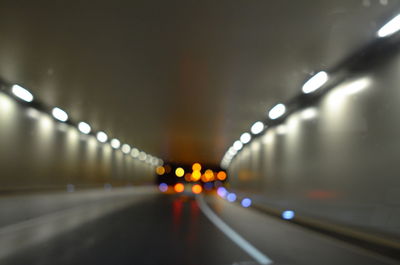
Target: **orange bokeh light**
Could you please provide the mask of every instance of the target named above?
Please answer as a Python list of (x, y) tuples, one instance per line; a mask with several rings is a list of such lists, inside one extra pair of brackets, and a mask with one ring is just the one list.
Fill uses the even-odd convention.
[(224, 171), (220, 171), (219, 173), (218, 171), (217, 178), (222, 181), (226, 179), (227, 177), (226, 173)]
[(204, 176), (205, 174), (205, 182), (212, 181), (214, 180), (214, 172), (212, 170), (208, 169), (206, 170)]
[(156, 173), (159, 175), (163, 175), (165, 172), (165, 168), (162, 166), (156, 168)]
[(192, 191), (194, 194), (198, 194), (202, 192), (202, 190), (203, 190), (201, 185), (197, 184), (196, 184), (192, 186)]
[(192, 181), (191, 180), (191, 174), (190, 173), (186, 173), (184, 176), (185, 180), (188, 182)]
[(182, 183), (179, 183), (175, 184), (174, 188), (175, 192), (180, 193), (184, 191), (184, 185)]
[(200, 171), (202, 167), (201, 166), (199, 163), (194, 163), (192, 166), (192, 170), (195, 171)]

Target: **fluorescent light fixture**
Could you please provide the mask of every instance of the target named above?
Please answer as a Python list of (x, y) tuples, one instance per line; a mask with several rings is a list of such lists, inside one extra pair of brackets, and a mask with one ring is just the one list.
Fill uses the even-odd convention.
[(250, 134), (246, 132), (247, 133), (243, 133), (240, 138), (240, 141), (244, 144), (245, 144), (249, 143), (251, 139), (251, 135)]
[(13, 85), (11, 90), (14, 95), (20, 99), (26, 102), (32, 102), (34, 98), (32, 94), (26, 89), (20, 86), (15, 84), (16, 85)]
[(115, 138), (111, 140), (111, 144), (112, 148), (117, 149), (119, 148), (121, 144), (119, 140)]
[(68, 119), (68, 114), (63, 110), (57, 107), (56, 107), (54, 108), (53, 108), (52, 112), (52, 116), (56, 119), (62, 122), (66, 122)]
[(89, 124), (85, 122), (81, 122), (78, 124), (78, 128), (81, 133), (85, 134), (89, 134), (91, 130), (91, 128)]
[(98, 132), (96, 136), (98, 141), (102, 143), (105, 143), (108, 139), (108, 138), (107, 134), (102, 131)]
[(251, 132), (256, 135), (260, 133), (264, 130), (264, 123), (260, 121), (258, 121), (254, 123), (251, 128)]
[(387, 37), (395, 33), (400, 30), (400, 14), (398, 15), (392, 19), (382, 27), (378, 30), (377, 35), (379, 37), (384, 38), (382, 37)]
[(131, 152), (131, 156), (134, 158), (137, 158), (138, 157), (140, 152), (139, 151), (137, 148), (132, 148)]
[(238, 140), (234, 142), (233, 147), (236, 151), (237, 151), (241, 150), (243, 146), (242, 142), (241, 142)]
[(305, 94), (311, 93), (315, 91), (324, 85), (328, 80), (328, 78), (329, 78), (327, 73), (323, 71), (319, 72), (313, 76), (303, 85), (302, 90)]
[(127, 144), (123, 144), (121, 148), (121, 149), (124, 154), (128, 154), (131, 150), (131, 147)]
[(280, 103), (276, 105), (269, 111), (269, 118), (273, 120), (278, 118), (282, 116), (286, 112), (286, 108), (284, 104)]

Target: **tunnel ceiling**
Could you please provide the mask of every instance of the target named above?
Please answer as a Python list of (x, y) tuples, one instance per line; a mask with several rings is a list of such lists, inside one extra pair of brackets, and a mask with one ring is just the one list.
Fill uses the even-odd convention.
[(0, 77), (10, 82), (18, 83), (30, 89), (36, 97), (48, 104), (61, 107), (77, 120), (89, 121), (94, 129), (103, 130), (125, 142), (165, 159), (180, 162), (218, 163), (227, 147), (257, 120), (263, 118), (268, 108), (299, 93), (302, 84), (312, 72), (331, 67), (351, 53), (375, 38), (376, 30), (397, 10), (398, 2), (388, 1), (345, 0), (341, 1), (186, 1), (13, 1), (0, 1)]

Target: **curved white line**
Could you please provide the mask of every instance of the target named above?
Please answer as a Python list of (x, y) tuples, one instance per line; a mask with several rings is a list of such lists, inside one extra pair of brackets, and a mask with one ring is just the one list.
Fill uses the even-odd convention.
[(198, 203), (200, 208), (206, 217), (216, 226), (228, 237), (235, 243), (255, 260), (261, 264), (272, 264), (272, 260), (265, 255), (257, 249), (241, 236), (231, 228), (215, 214), (205, 202), (202, 196), (196, 196), (196, 200)]

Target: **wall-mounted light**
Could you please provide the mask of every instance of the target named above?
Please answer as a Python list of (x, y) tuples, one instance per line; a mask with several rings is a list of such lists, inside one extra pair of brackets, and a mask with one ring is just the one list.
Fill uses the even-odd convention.
[(251, 132), (255, 135), (256, 135), (262, 132), (263, 131), (265, 126), (263, 122), (259, 121), (258, 121), (254, 123), (251, 128)]
[(329, 77), (327, 73), (323, 71), (319, 72), (313, 76), (303, 85), (302, 89), (303, 93), (308, 94), (313, 92), (317, 90), (323, 86), (328, 80)]
[(247, 133), (243, 133), (240, 138), (240, 141), (244, 144), (245, 144), (249, 143), (251, 139), (251, 135), (250, 134), (246, 132)]
[(108, 140), (108, 138), (107, 134), (102, 131), (101, 131), (97, 133), (96, 137), (99, 142), (104, 143)]
[(388, 22), (382, 27), (378, 30), (377, 35), (377, 36), (381, 38), (390, 36), (400, 30), (400, 14), (399, 14)]
[(279, 118), (280, 117), (285, 114), (286, 110), (286, 108), (284, 104), (280, 103), (276, 105), (269, 111), (269, 113), (268, 114), (270, 119), (274, 120)]
[(34, 98), (32, 94), (26, 89), (16, 84), (12, 86), (11, 90), (14, 95), (18, 98), (26, 102), (32, 102)]
[(89, 124), (85, 122), (81, 122), (78, 124), (78, 128), (81, 133), (85, 134), (89, 134), (91, 130), (91, 128)]
[(111, 143), (112, 148), (117, 149), (119, 148), (121, 144), (119, 140), (115, 138), (113, 139), (112, 139), (110, 143)]
[(56, 107), (52, 109), (52, 116), (56, 119), (62, 122), (66, 122), (68, 119), (68, 114), (63, 110), (57, 107)]

